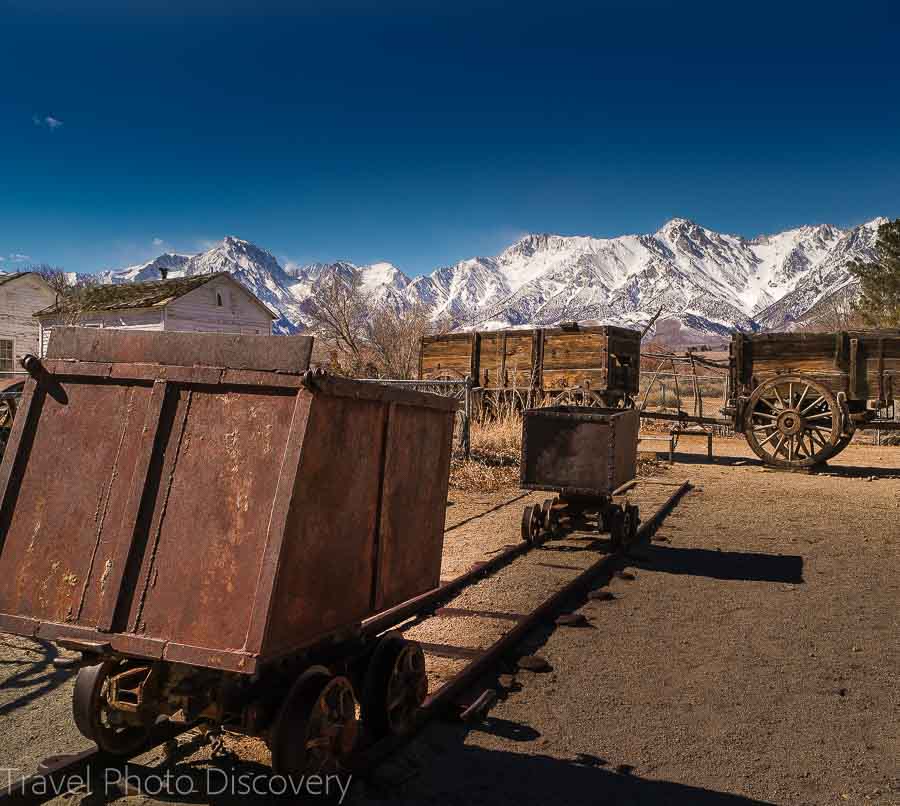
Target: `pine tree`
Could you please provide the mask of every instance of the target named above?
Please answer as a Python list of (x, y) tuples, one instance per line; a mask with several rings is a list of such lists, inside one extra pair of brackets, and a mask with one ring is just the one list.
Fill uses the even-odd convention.
[(855, 260), (848, 266), (849, 272), (859, 280), (860, 295), (854, 307), (868, 325), (879, 328), (900, 328), (900, 219), (879, 225), (875, 248), (876, 256), (874, 262), (864, 263)]

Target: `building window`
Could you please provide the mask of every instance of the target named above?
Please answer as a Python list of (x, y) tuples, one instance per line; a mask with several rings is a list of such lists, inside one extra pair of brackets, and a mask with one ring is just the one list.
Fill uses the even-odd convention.
[(222, 296), (220, 292), (216, 292), (216, 303), (218, 307), (222, 307), (223, 303)]
[(13, 340), (5, 339), (0, 339), (0, 371), (5, 372), (12, 372), (14, 368), (13, 362), (14, 354), (14, 344)]

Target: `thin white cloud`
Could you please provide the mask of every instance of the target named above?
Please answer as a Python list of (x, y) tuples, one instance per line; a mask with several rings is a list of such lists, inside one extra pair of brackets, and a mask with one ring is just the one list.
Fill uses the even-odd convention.
[(158, 237), (154, 237), (152, 241), (152, 245), (155, 246), (162, 246), (165, 242), (164, 240)]
[(27, 255), (19, 253), (9, 253), (9, 259), (13, 262), (22, 262), (31, 260), (31, 257)]
[(63, 121), (50, 115), (42, 117), (35, 115), (32, 118), (34, 125), (40, 127), (45, 127), (54, 130), (62, 126), (63, 126)]

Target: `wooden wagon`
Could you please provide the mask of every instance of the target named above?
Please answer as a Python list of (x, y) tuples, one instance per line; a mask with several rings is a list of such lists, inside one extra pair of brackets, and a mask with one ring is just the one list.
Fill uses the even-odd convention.
[(790, 469), (809, 467), (823, 463), (840, 453), (850, 442), (856, 429), (861, 426), (876, 427), (887, 425), (876, 421), (878, 412), (892, 406), (900, 394), (900, 331), (846, 331), (830, 333), (792, 333), (738, 334), (733, 337), (730, 348), (729, 373), (731, 397), (724, 413), (733, 419), (735, 431), (743, 432), (754, 452), (768, 465)]
[(640, 348), (640, 332), (614, 326), (582, 326), (572, 323), (560, 327), (459, 333), (423, 337), (420, 350), (419, 379), (460, 379), (471, 377), (485, 405), (489, 407), (499, 400), (511, 400), (521, 408), (537, 405), (549, 398), (555, 404), (603, 406), (608, 408), (629, 405), (639, 386)]

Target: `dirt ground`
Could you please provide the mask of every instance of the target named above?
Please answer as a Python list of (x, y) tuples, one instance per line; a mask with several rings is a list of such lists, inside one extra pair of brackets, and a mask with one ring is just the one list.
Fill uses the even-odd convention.
[(685, 443), (669, 477), (691, 479), (696, 488), (670, 515), (643, 559), (632, 564), (635, 580), (613, 579), (614, 602), (590, 602), (582, 609), (592, 620), (589, 629), (557, 628), (537, 651), (553, 665), (551, 674), (519, 673), (524, 686), (498, 705), (484, 724), (468, 729), (438, 724), (410, 752), (416, 775), (394, 793), (409, 803), (560, 803), (783, 804), (900, 803), (900, 524), (900, 448), (849, 447), (826, 473), (807, 476), (764, 470), (740, 440), (717, 441), (713, 463), (700, 455), (701, 443)]
[[(627, 574), (609, 582), (612, 601), (590, 600), (580, 608), (589, 620), (587, 627), (551, 627), (532, 637), (522, 651), (540, 654), (553, 667), (549, 673), (518, 672), (515, 683), (483, 722), (466, 726), (451, 722), (433, 723), (403, 751), (366, 780), (357, 780), (346, 801), (446, 804), (688, 804), (692, 805), (900, 803), (900, 448), (849, 447), (824, 474), (794, 474), (764, 470), (740, 440), (718, 440), (713, 462), (702, 455), (699, 440), (681, 444), (675, 465), (659, 476), (670, 483), (690, 478), (695, 487), (668, 517), (652, 545), (640, 549)], [(0, 647), (0, 766), (30, 769), (44, 756), (85, 747), (68, 719), (71, 678), (51, 668), (52, 646), (1, 636)], [(596, 559), (604, 547), (573, 538), (525, 555), (499, 574), (467, 590), (453, 606), (501, 612), (524, 612)], [(521, 495), (514, 490), (476, 496), (451, 491), (443, 578), (454, 575), (517, 540), (522, 505), (541, 496), (526, 496), (471, 522), (466, 519)], [(409, 629), (421, 641), (482, 648), (508, 627), (489, 618), (428, 620)], [(641, 484), (632, 496), (647, 513), (673, 489)], [(459, 663), (428, 659), (435, 684)], [(201, 764), (206, 751), (180, 760), (178, 767)], [(200, 794), (185, 802), (222, 802), (221, 798)], [(131, 795), (122, 801), (145, 802), (149, 799)], [(159, 753), (142, 761), (157, 765)]]

